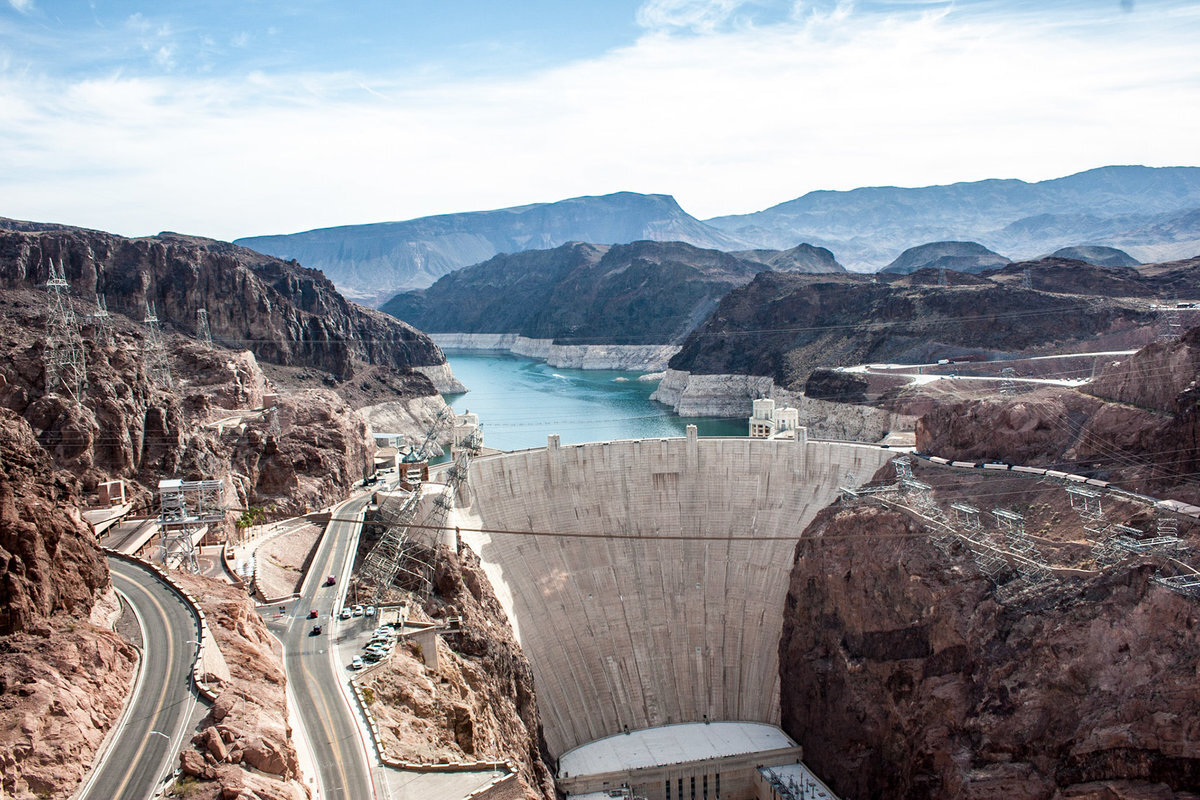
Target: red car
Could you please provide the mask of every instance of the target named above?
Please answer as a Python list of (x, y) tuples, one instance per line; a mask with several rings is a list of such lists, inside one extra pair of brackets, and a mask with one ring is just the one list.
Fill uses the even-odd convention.
[(317, 625), (312, 628), (310, 635), (320, 635), (322, 632), (322, 625)]
[(315, 619), (319, 617), (318, 610), (314, 609), (309, 612), (308, 617), (310, 619)]
[(332, 586), (336, 584), (336, 579), (334, 575), (330, 575), (326, 578), (325, 585), (328, 586)]

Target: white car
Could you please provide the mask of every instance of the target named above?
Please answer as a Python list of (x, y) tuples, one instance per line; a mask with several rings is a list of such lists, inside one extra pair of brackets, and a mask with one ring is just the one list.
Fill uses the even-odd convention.
[(349, 664), (349, 668), (353, 670), (359, 670), (364, 667), (364, 663), (362, 658), (355, 656)]
[(343, 607), (339, 615), (342, 620), (350, 619), (352, 615), (351, 607)]
[(364, 611), (362, 605), (354, 605), (352, 611), (352, 615), (356, 617), (363, 615)]
[(368, 617), (375, 617), (375, 606), (367, 606), (364, 614)]

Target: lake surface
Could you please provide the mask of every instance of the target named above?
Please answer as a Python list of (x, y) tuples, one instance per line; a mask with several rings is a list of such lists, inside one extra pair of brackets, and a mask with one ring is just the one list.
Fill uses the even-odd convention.
[(548, 434), (559, 434), (564, 445), (605, 440), (684, 436), (687, 424), (697, 424), (700, 436), (745, 436), (749, 433), (746, 418), (683, 418), (672, 413), (670, 408), (648, 399), (658, 384), (638, 381), (639, 372), (560, 369), (530, 358), (501, 354), (446, 350), (446, 357), (455, 375), (470, 390), (464, 394), (446, 395), (446, 400), (458, 414), (469, 410), (479, 415), (486, 447), (504, 450), (545, 447)]

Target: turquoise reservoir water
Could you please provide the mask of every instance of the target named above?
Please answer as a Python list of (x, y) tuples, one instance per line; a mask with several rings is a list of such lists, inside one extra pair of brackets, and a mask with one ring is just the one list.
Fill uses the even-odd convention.
[(548, 434), (558, 434), (564, 444), (619, 439), (683, 436), (687, 424), (697, 424), (700, 436), (747, 436), (747, 419), (683, 418), (674, 415), (669, 408), (648, 399), (657, 384), (637, 381), (638, 372), (559, 369), (530, 358), (448, 350), (445, 354), (456, 377), (470, 389), (467, 393), (445, 396), (456, 412), (469, 410), (479, 415), (486, 446), (504, 451), (545, 446)]

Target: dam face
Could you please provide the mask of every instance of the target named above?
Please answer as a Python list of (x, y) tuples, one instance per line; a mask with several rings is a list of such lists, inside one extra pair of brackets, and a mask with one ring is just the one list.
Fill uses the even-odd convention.
[[(796, 540), (815, 514), (833, 500), (839, 485), (863, 483), (895, 453), (874, 446), (807, 441), (802, 428), (798, 440), (720, 439), (675, 438), (558, 447), (555, 436), (547, 448), (476, 459), (470, 468), (470, 505), (458, 519), (463, 527), (628, 537), (612, 538), (463, 533), (463, 539), (478, 552), (532, 665), (548, 747), (555, 756), (587, 742), (626, 731), (676, 723), (733, 720), (779, 724), (778, 649), (784, 605)], [(730, 541), (730, 537), (764, 537), (756, 541)]]

